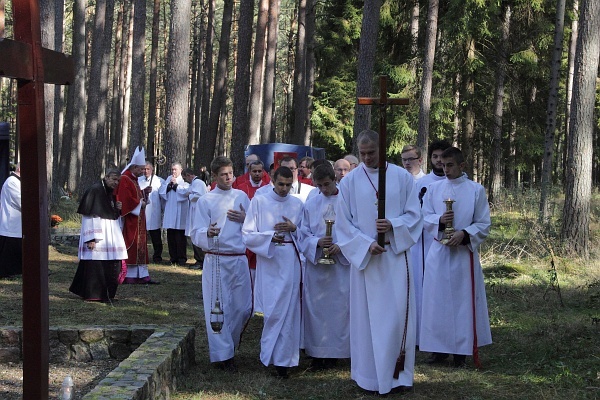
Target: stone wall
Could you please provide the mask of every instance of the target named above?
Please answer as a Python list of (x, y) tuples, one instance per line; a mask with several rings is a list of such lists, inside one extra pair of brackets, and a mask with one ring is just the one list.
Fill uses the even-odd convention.
[[(84, 399), (169, 399), (172, 391), (176, 390), (178, 378), (185, 373), (195, 361), (195, 330), (190, 326), (128, 326), (64, 327), (50, 328), (50, 361), (56, 363), (68, 360), (87, 361), (112, 358), (122, 361), (117, 368), (108, 374)], [(19, 362), (22, 358), (22, 329), (15, 327), (2, 327), (0, 331), (0, 363)]]

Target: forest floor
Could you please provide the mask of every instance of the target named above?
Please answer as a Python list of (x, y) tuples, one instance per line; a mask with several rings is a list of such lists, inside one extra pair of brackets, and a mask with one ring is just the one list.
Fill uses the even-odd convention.
[[(480, 348), (482, 370), (475, 369), (470, 358), (466, 369), (456, 369), (449, 366), (428, 366), (424, 361), (429, 355), (417, 351), (413, 391), (400, 396), (413, 399), (600, 399), (600, 260), (597, 243), (599, 201), (595, 197), (592, 226), (594, 252), (588, 260), (561, 256), (556, 241), (556, 226), (542, 227), (537, 224), (530, 199), (518, 198), (493, 207), (491, 234), (481, 250), (494, 344)], [(231, 374), (214, 367), (209, 361), (204, 323), (201, 319), (201, 271), (185, 267), (151, 264), (150, 271), (153, 280), (161, 281), (161, 285), (124, 285), (120, 287), (114, 305), (85, 302), (67, 291), (77, 266), (76, 247), (50, 246), (50, 325), (178, 324), (196, 326), (196, 364), (178, 384), (173, 399), (359, 399), (371, 397), (360, 390), (350, 378), (350, 361), (344, 360), (333, 369), (311, 373), (309, 359), (302, 354), (299, 367), (293, 369), (290, 379), (280, 381), (271, 368), (264, 368), (259, 360), (262, 318), (254, 315), (247, 327), (236, 360), (239, 372)], [(51, 365), (51, 399), (68, 373), (74, 378), (78, 398), (111, 370), (109, 365)], [(22, 324), (21, 278), (0, 279), (0, 326)], [(15, 365), (10, 376), (1, 374), (7, 366), (0, 366), (0, 399), (20, 398), (22, 383), (19, 366)]]

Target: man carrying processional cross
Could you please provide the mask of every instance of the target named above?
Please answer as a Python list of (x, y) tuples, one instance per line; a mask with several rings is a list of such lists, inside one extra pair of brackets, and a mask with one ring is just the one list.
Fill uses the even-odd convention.
[[(379, 188), (379, 133), (367, 129), (359, 134), (357, 141), (361, 163), (339, 182), (339, 199), (336, 206), (336, 229), (338, 244), (344, 255), (350, 262), (350, 317), (351, 377), (363, 390), (384, 394), (394, 391), (404, 391), (413, 386), (416, 335), (416, 320), (414, 290), (406, 253), (417, 240), (422, 230), (422, 218), (413, 178), (407, 171), (395, 165), (387, 163), (384, 170), (386, 191), (385, 199), (380, 198)], [(385, 218), (378, 218), (378, 202), (386, 199)], [(383, 246), (377, 243), (378, 234), (384, 234)]]

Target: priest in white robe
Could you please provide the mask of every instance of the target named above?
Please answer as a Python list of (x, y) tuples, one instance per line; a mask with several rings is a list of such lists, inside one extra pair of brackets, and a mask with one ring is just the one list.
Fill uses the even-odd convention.
[[(339, 187), (340, 192), (336, 210), (336, 232), (339, 245), (344, 255), (350, 262), (350, 329), (351, 351), (351, 376), (362, 389), (386, 394), (392, 391), (402, 391), (413, 385), (416, 330), (415, 300), (412, 276), (409, 267), (407, 252), (416, 241), (422, 229), (422, 221), (419, 204), (412, 176), (405, 170), (393, 164), (387, 164), (386, 181), (386, 202), (385, 219), (378, 219), (377, 210), (378, 196), (378, 157), (378, 134), (373, 131), (363, 131), (357, 138), (359, 153), (362, 163), (341, 180)], [(386, 244), (383, 248), (376, 243), (378, 233), (385, 233)], [(403, 350), (405, 355), (403, 364), (400, 356)], [(395, 377), (396, 369), (400, 373)]]
[(243, 227), (244, 242), (247, 248), (257, 255), (256, 281), (254, 287), (255, 310), (264, 313), (264, 325), (261, 340), (260, 360), (266, 366), (275, 365), (278, 375), (283, 378), (287, 377), (287, 368), (299, 365), (300, 333), (300, 298), (301, 264), (297, 242), (297, 228), (301, 223), (303, 208), (302, 201), (288, 194), (293, 182), (292, 171), (286, 167), (279, 167), (274, 175), (274, 187), (271, 192), (256, 196), (252, 200)]
[[(477, 348), (492, 343), (487, 304), (484, 279), (478, 252), (479, 247), (489, 233), (491, 223), (488, 202), (483, 186), (468, 179), (463, 173), (464, 161), (463, 156), (459, 149), (452, 147), (442, 153), (446, 179), (430, 185), (424, 199), (423, 211), (425, 229), (437, 239), (432, 243), (426, 258), (423, 291), (423, 302), (420, 343), (420, 350), (434, 352), (429, 363), (444, 362), (450, 353), (454, 355), (454, 364), (458, 367), (465, 365), (465, 356), (473, 356), (476, 364)], [(448, 221), (452, 223), (455, 231), (447, 244), (442, 244), (445, 225)], [(454, 200), (453, 211), (446, 211), (445, 199)]]
[(187, 257), (186, 253), (187, 245), (187, 239), (185, 235), (185, 230), (187, 225), (189, 205), (188, 192), (189, 184), (183, 180), (181, 175), (182, 167), (180, 163), (173, 163), (171, 167), (172, 175), (167, 178), (164, 185), (160, 187), (159, 194), (166, 201), (165, 205), (163, 221), (163, 229), (167, 229), (167, 240), (170, 259), (171, 264), (176, 264), (182, 266), (186, 265)]
[[(335, 221), (335, 206), (338, 200), (338, 191), (334, 171), (330, 164), (324, 164), (317, 167), (312, 174), (312, 179), (319, 191), (317, 195), (307, 200), (304, 209), (300, 239), (300, 246), (306, 258), (306, 265), (303, 277), (302, 315), (303, 343), (306, 354), (313, 358), (311, 368), (317, 370), (334, 367), (336, 359), (350, 358), (349, 301), (349, 263), (343, 255), (337, 243), (334, 224), (331, 236), (326, 236), (325, 214)], [(325, 256), (325, 249), (335, 263), (330, 265), (320, 264), (318, 260)]]
[(145, 210), (146, 220), (146, 228), (151, 239), (153, 250), (153, 256), (152, 258), (155, 263), (162, 262), (162, 255), (163, 247), (161, 230), (163, 213), (165, 200), (159, 194), (159, 189), (165, 183), (164, 179), (154, 174), (154, 168), (151, 162), (146, 162), (144, 170), (144, 175), (138, 178), (138, 182), (140, 189), (144, 191), (148, 200)]
[[(240, 342), (242, 332), (251, 315), (252, 307), (250, 276), (242, 235), (242, 226), (250, 201), (243, 191), (232, 188), (233, 178), (233, 164), (229, 158), (218, 156), (211, 164), (212, 177), (218, 183), (213, 190), (199, 197), (191, 226), (191, 236), (193, 244), (205, 250), (204, 270), (202, 276), (202, 287), (204, 311), (209, 347), (210, 362), (223, 362), (223, 367), (228, 371), (235, 372), (234, 356)], [(211, 311), (215, 306), (217, 296), (223, 311), (224, 323), (220, 333), (215, 333), (211, 328)]]

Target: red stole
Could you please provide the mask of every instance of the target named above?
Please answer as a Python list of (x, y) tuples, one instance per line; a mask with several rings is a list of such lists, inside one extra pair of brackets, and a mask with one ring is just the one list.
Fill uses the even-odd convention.
[(145, 210), (141, 208), (139, 216), (130, 213), (137, 208), (143, 196), (136, 177), (128, 169), (121, 177), (119, 184), (116, 190), (116, 200), (122, 202), (121, 214), (123, 221), (123, 235), (128, 254), (127, 264), (132, 265), (144, 265), (148, 264), (147, 240)]

